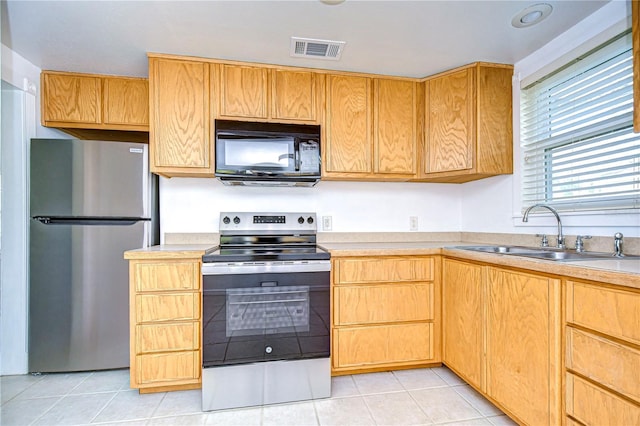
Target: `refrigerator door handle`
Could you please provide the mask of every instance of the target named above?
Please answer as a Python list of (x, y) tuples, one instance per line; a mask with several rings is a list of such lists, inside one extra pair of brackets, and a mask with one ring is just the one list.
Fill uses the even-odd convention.
[(123, 226), (132, 225), (138, 222), (145, 221), (151, 221), (151, 218), (139, 217), (99, 216), (35, 216), (32, 218), (46, 225), (84, 225)]

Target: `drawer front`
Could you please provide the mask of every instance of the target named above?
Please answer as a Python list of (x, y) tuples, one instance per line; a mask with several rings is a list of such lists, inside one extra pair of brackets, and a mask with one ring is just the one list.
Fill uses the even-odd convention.
[(136, 354), (158, 352), (181, 351), (188, 351), (199, 350), (200, 344), (200, 322), (199, 321), (171, 324), (150, 324), (138, 325), (136, 328)]
[(355, 367), (410, 362), (426, 361), (433, 358), (432, 343), (433, 325), (429, 323), (415, 324), (389, 325), (365, 327), (341, 328), (334, 330), (334, 352), (333, 362), (334, 368)]
[(132, 281), (137, 283), (136, 291), (140, 292), (155, 291), (180, 290), (199, 290), (201, 286), (200, 262), (196, 261), (162, 261), (162, 263), (146, 262), (137, 262), (132, 264)]
[(579, 325), (640, 345), (640, 293), (637, 292), (600, 287), (580, 282), (567, 281), (567, 322)]
[(373, 258), (358, 258), (338, 259), (335, 264), (338, 268), (335, 276), (336, 284), (370, 283), (379, 282), (398, 282), (433, 281), (433, 276), (434, 264), (433, 258), (427, 257), (410, 256), (406, 257), (386, 257), (382, 256)]
[(198, 381), (201, 375), (201, 365), (200, 356), (198, 351), (191, 351), (187, 352), (182, 352), (155, 354), (136, 355), (136, 372), (139, 385), (166, 382), (191, 382)]
[(598, 336), (568, 327), (567, 332), (567, 354), (566, 367), (626, 396), (640, 403), (640, 351), (627, 347)]
[(567, 414), (573, 417), (585, 425), (636, 425), (640, 424), (640, 406), (636, 405), (598, 387), (574, 375), (567, 373), (566, 390), (566, 404)]
[(402, 284), (392, 284), (347, 286), (338, 286), (334, 288), (334, 303), (335, 315), (334, 320), (336, 325), (342, 325), (425, 320), (433, 320), (433, 283)]
[(161, 294), (142, 294), (136, 295), (136, 312), (137, 316), (136, 321), (138, 323), (161, 321), (196, 320), (200, 318), (200, 293), (187, 292), (183, 293)]

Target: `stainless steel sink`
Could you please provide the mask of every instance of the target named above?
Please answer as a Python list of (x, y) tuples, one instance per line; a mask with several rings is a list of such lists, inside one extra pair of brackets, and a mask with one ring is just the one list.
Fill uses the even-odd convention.
[(611, 253), (593, 252), (576, 252), (575, 250), (540, 247), (508, 246), (504, 245), (484, 245), (480, 246), (457, 246), (453, 248), (488, 253), (502, 254), (556, 261), (605, 260), (635, 260), (640, 259), (640, 256), (634, 256), (614, 257)]

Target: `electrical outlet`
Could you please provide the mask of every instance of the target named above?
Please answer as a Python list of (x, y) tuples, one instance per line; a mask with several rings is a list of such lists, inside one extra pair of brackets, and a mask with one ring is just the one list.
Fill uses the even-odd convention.
[(410, 227), (410, 231), (418, 231), (418, 217), (416, 216), (411, 216), (409, 217)]
[(331, 231), (332, 229), (332, 216), (322, 216), (322, 227), (323, 231)]

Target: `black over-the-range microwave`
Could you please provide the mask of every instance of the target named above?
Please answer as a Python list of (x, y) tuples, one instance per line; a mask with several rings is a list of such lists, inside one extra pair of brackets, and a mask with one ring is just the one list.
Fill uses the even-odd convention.
[(224, 183), (230, 185), (279, 186), (314, 186), (321, 177), (320, 126), (292, 124), (248, 122), (225, 120), (215, 120), (215, 175)]

